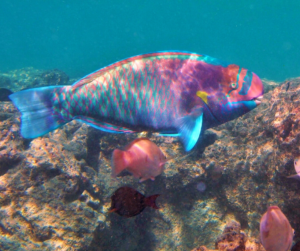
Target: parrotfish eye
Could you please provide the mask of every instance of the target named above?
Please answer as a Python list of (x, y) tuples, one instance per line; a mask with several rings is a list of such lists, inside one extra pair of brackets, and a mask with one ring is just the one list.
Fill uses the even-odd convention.
[(235, 89), (237, 88), (237, 84), (234, 82), (232, 82), (231, 85), (232, 88)]

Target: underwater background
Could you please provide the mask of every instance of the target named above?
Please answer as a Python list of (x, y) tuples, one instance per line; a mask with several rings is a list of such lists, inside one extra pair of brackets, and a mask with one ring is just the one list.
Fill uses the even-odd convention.
[[(300, 158), (300, 50), (299, 45), (300, 1), (292, 1), (179, 1), (107, 1), (87, 0), (59, 1), (1, 0), (0, 5), (0, 224), (0, 250), (22, 250), (137, 251), (177, 250), (184, 251), (226, 251), (230, 250), (265, 251), (260, 237), (260, 220), (269, 207), (277, 205), (282, 211), (294, 230), (292, 251), (300, 250), (300, 182), (295, 177), (296, 163)], [(125, 58), (144, 53), (168, 50), (180, 50), (202, 53), (249, 69), (261, 77), (265, 93), (260, 105), (252, 111), (241, 117), (205, 131), (192, 151), (187, 153), (178, 137), (162, 137), (154, 133), (113, 134), (100, 131), (84, 123), (73, 121), (43, 136), (32, 139), (24, 139), (20, 133), (21, 121), (19, 112), (13, 104), (2, 97), (8, 93), (36, 87), (58, 85), (70, 85), (80, 78), (102, 67)], [(127, 173), (116, 178), (112, 177), (112, 154), (115, 149), (123, 149), (129, 142), (142, 137), (147, 137), (158, 146), (168, 159), (163, 172), (154, 179), (142, 182)], [(118, 188), (128, 186), (136, 190), (146, 197), (159, 194), (156, 203), (159, 209), (142, 206), (142, 212), (130, 218), (121, 217), (112, 210), (112, 195)], [(288, 234), (283, 230), (282, 235)]]
[(295, 77), (299, 75), (300, 64), (299, 60), (300, 52), (299, 44), (300, 36), (299, 25), (300, 19), (299, 14), (300, 2), (296, 0), (282, 1), (278, 0), (228, 1), (218, 0), (214, 1), (196, 0), (181, 1), (161, 0), (145, 1), (127, 1), (69, 0), (38, 1), (24, 0), (3, 0), (0, 4), (0, 69), (3, 71), (30, 66), (37, 68), (47, 69), (58, 68), (64, 71), (73, 78), (79, 78), (106, 65), (131, 56), (151, 52), (169, 50), (182, 50), (205, 54), (228, 62), (238, 64), (255, 72), (261, 77), (281, 81), (289, 77)]

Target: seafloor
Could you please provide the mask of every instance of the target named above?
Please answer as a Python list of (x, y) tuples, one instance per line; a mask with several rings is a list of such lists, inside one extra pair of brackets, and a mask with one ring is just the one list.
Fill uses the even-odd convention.
[[(264, 250), (259, 241), (259, 220), (269, 205), (278, 205), (286, 215), (295, 231), (294, 241), (300, 240), (300, 182), (285, 177), (294, 174), (293, 159), (300, 156), (299, 142), (300, 138), (300, 78), (288, 80), (280, 84), (265, 80), (266, 93), (260, 106), (244, 116), (218, 127), (206, 131), (193, 151), (187, 156), (178, 138), (160, 137), (154, 134), (114, 134), (104, 133), (88, 126), (74, 121), (47, 135), (33, 140), (25, 140), (19, 135), (20, 115), (10, 102), (0, 102), (0, 250), (112, 250), (116, 251), (165, 250)], [(125, 176), (115, 179), (111, 177), (110, 159), (113, 150), (126, 144), (141, 135), (148, 137), (158, 145), (168, 157), (175, 157), (166, 164), (165, 171), (153, 181), (139, 182), (131, 176)], [(147, 208), (138, 216), (131, 218), (123, 218), (114, 213), (108, 213), (110, 206), (110, 197), (117, 188), (124, 185), (128, 185), (147, 195), (158, 193), (162, 195), (157, 199), (159, 210)], [(45, 71), (28, 68), (0, 74), (0, 87), (10, 88), (14, 91), (37, 86), (70, 84), (68, 76), (59, 70)], [(201, 192), (196, 187), (202, 181), (207, 189)]]

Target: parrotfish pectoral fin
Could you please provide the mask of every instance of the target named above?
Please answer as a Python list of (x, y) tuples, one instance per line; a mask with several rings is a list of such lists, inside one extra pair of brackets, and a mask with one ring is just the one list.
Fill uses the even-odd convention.
[(17, 92), (9, 96), (9, 97), (21, 113), (21, 133), (24, 138), (35, 138), (43, 135), (61, 126), (69, 121), (69, 119), (63, 118), (61, 114), (54, 113), (52, 100), (54, 88), (59, 89), (65, 87), (53, 86), (43, 87), (25, 90)]
[(198, 140), (201, 132), (203, 121), (203, 113), (202, 108), (197, 108), (192, 111), (191, 114), (188, 115), (179, 119), (178, 120), (178, 129), (186, 151), (189, 151), (194, 147)]
[(78, 116), (74, 117), (74, 119), (80, 122), (83, 122), (95, 128), (106, 132), (115, 133), (132, 133), (135, 132), (127, 128), (119, 126), (117, 126), (107, 123), (98, 121), (92, 118), (83, 116)]

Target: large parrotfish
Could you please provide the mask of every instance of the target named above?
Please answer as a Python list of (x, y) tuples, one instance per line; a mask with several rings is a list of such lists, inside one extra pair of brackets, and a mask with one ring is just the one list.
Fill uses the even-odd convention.
[(117, 133), (126, 133), (142, 131), (153, 131), (165, 136), (179, 136), (187, 151), (191, 150), (197, 142), (202, 130), (219, 125), (236, 118), (250, 111), (258, 105), (263, 94), (263, 84), (257, 75), (250, 71), (233, 64), (229, 64), (211, 57), (194, 53), (173, 51), (146, 54), (133, 57), (112, 64), (88, 75), (76, 82), (71, 86), (53, 86), (30, 89), (18, 92), (9, 96), (21, 113), (21, 133), (24, 138), (34, 138), (45, 134), (74, 119), (88, 124), (103, 131)]

